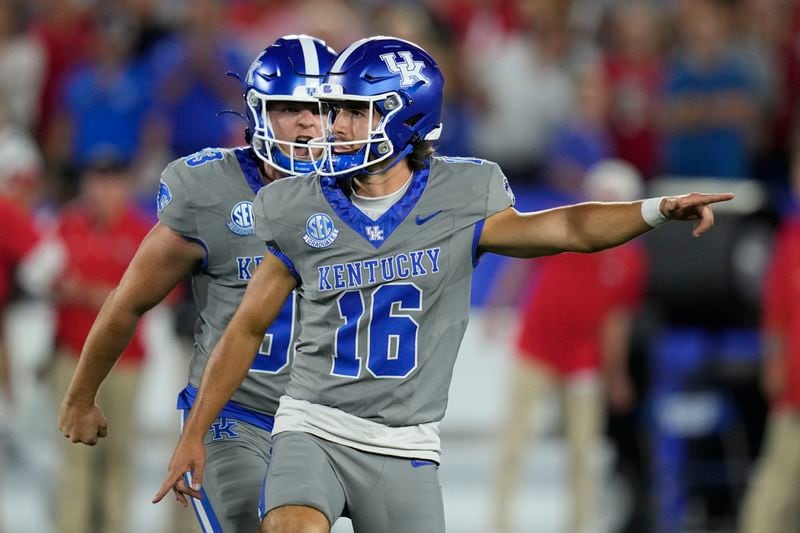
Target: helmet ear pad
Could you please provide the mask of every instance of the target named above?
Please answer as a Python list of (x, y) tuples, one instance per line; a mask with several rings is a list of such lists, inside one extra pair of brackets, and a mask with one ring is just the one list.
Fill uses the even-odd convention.
[[(422, 113), (414, 109), (413, 102), (407, 91), (401, 90), (383, 100), (374, 102), (375, 108), (380, 113), (382, 122), (388, 115), (393, 127), (383, 129), (392, 145), (391, 149), (399, 151), (410, 145), (414, 146), (423, 141), (433, 131), (441, 128), (441, 124), (433, 122), (441, 117), (439, 110)], [(386, 148), (381, 146), (385, 143), (372, 144), (370, 149), (374, 157), (385, 156)], [(421, 122), (431, 123), (422, 129), (416, 126)]]

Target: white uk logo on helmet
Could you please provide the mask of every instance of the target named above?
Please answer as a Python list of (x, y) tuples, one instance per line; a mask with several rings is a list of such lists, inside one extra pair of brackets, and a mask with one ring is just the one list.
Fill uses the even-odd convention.
[[(401, 51), (397, 53), (392, 52), (380, 55), (380, 59), (386, 64), (388, 70), (395, 74), (400, 74), (402, 78), (401, 83), (401, 87), (406, 87), (411, 86), (418, 82), (429, 83), (429, 79), (424, 76), (422, 71), (425, 67), (425, 63), (421, 61), (414, 61), (411, 51)], [(397, 61), (398, 54), (402, 58), (402, 62)]]

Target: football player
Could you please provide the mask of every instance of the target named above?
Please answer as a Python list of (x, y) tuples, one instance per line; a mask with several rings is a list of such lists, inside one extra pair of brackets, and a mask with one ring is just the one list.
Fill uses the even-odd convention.
[[(311, 171), (313, 154), (306, 142), (321, 135), (320, 108), (312, 96), (336, 55), (322, 40), (303, 35), (281, 37), (254, 60), (244, 80), (248, 146), (231, 149), (210, 148), (172, 162), (163, 172), (157, 199), (159, 221), (140, 246), (122, 281), (106, 301), (83, 348), (78, 367), (59, 411), (59, 429), (73, 442), (92, 445), (107, 434), (107, 422), (95, 402), (96, 392), (131, 338), (142, 314), (156, 305), (184, 278), (191, 275), (193, 295), (199, 313), (187, 387), (178, 396), (178, 406), (185, 414), (192, 410), (203, 370), (213, 347), (233, 314), (264, 252), (263, 240), (254, 235), (253, 198), (263, 186), (282, 177)], [(192, 503), (204, 531), (251, 532), (259, 528), (258, 497), (267, 468), (275, 411), (287, 381), (296, 300), (290, 290), (276, 303), (280, 311), (268, 331), (260, 331), (246, 379), (218, 413), (202, 441), (207, 455), (204, 486)], [(175, 497), (186, 507), (186, 498), (178, 491)], [(185, 483), (192, 483), (190, 473)]]

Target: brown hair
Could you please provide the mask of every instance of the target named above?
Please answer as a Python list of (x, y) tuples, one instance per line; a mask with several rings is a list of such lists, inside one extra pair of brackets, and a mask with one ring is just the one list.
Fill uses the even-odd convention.
[(420, 170), (426, 167), (429, 159), (435, 151), (430, 141), (420, 141), (414, 145), (414, 147), (408, 157), (408, 163), (411, 170), (414, 171)]

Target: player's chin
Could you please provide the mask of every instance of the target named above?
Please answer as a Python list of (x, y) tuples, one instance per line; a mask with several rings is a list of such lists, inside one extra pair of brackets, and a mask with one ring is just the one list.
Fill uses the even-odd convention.
[(359, 150), (361, 146), (355, 145), (342, 145), (344, 146), (339, 146), (334, 149), (334, 153), (338, 155), (351, 155), (356, 154)]
[(309, 149), (307, 148), (295, 148), (292, 155), (295, 160), (300, 161), (308, 162), (321, 160), (320, 159), (324, 156), (325, 150), (320, 148)]

